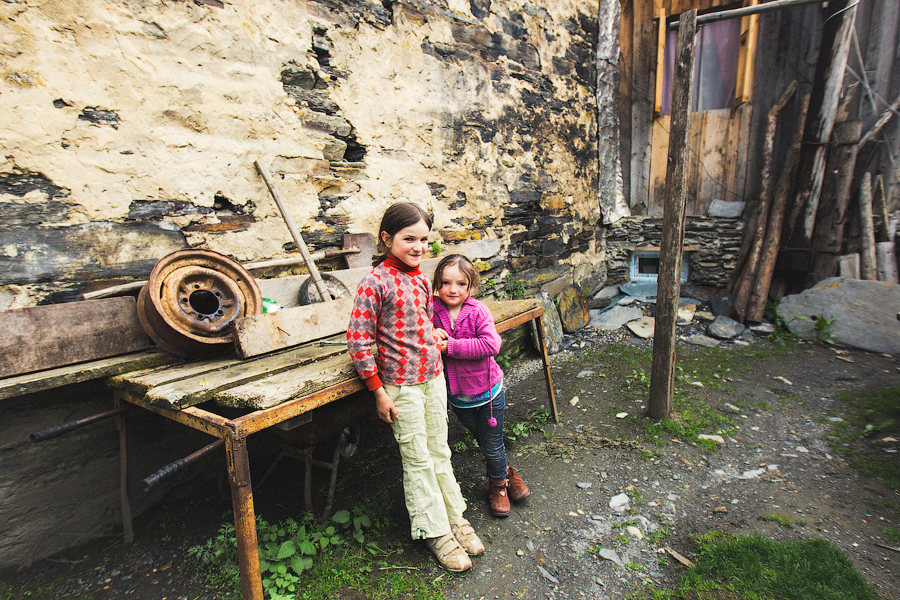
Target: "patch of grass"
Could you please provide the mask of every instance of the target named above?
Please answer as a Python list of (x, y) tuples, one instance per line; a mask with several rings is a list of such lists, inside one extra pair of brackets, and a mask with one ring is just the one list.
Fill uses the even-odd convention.
[(507, 276), (504, 282), (504, 293), (509, 300), (516, 300), (525, 298), (526, 288), (525, 281), (517, 278), (511, 274)]
[(551, 415), (549, 410), (546, 406), (542, 405), (529, 414), (529, 420), (516, 422), (504, 421), (504, 435), (506, 439), (514, 441), (521, 437), (525, 437), (534, 431), (539, 431), (544, 434), (544, 428)]
[[(339, 511), (326, 523), (319, 526), (311, 514), (306, 513), (299, 521), (288, 519), (280, 523), (270, 524), (258, 517), (257, 521), (263, 589), (267, 600), (299, 600), (343, 597), (350, 590), (362, 591), (369, 600), (384, 600), (400, 598), (412, 600), (439, 600), (444, 598), (439, 586), (416, 566), (392, 564), (393, 550), (381, 547), (379, 540), (388, 525), (383, 510), (378, 510), (373, 504), (347, 511)], [(225, 523), (215, 538), (187, 550), (188, 558), (185, 567), (195, 570), (219, 599), (240, 598), (240, 579), (237, 557), (236, 537), (233, 525)]]
[(759, 520), (775, 522), (779, 524), (784, 527), (791, 529), (793, 528), (793, 523), (791, 519), (783, 515), (775, 513), (768, 514), (758, 516)]
[(894, 543), (900, 543), (900, 528), (881, 525), (880, 524), (879, 528), (885, 539)]
[(880, 478), (891, 489), (900, 490), (900, 471), (896, 467), (896, 459), (872, 443), (883, 437), (900, 435), (900, 386), (894, 386), (874, 391), (864, 391), (839, 394), (838, 399), (844, 401), (849, 408), (843, 422), (833, 423), (834, 434), (826, 439), (835, 452), (844, 456), (852, 466), (864, 474)]
[(698, 539), (700, 554), (693, 558), (695, 566), (686, 572), (680, 584), (672, 590), (656, 590), (651, 582), (645, 582), (644, 587), (629, 597), (673, 600), (682, 598), (744, 600), (878, 600), (878, 595), (855, 568), (850, 558), (831, 543), (822, 539), (782, 542), (766, 539), (759, 536), (733, 536), (714, 530)]

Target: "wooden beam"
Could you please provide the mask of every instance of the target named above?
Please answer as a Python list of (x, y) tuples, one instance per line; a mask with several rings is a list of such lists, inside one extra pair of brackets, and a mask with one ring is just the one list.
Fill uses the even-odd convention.
[(792, 188), (795, 173), (799, 158), (803, 126), (811, 95), (806, 94), (802, 102), (796, 121), (784, 168), (778, 182), (768, 224), (757, 276), (746, 313), (746, 319), (755, 322), (762, 320), (779, 250), (787, 204)]
[(733, 309), (739, 321), (743, 322), (751, 291), (755, 281), (769, 217), (769, 213), (773, 198), (773, 177), (772, 173), (774, 154), (774, 140), (780, 112), (796, 92), (797, 83), (794, 79), (784, 91), (777, 101), (768, 111), (763, 150), (762, 187), (754, 226), (753, 239), (750, 250), (743, 268), (743, 274), (735, 289), (735, 300), (733, 304)]
[(666, 197), (661, 236), (660, 270), (657, 285), (656, 317), (654, 331), (653, 356), (648, 407), (650, 416), (656, 419), (665, 419), (669, 416), (673, 396), (676, 340), (675, 331), (680, 285), (687, 180), (685, 166), (690, 128), (690, 116), (693, 93), (693, 81), (697, 11), (691, 10), (681, 14), (679, 23), (672, 105), (672, 125), (670, 129)]
[[(759, 15), (757, 13), (747, 17), (749, 20), (749, 30), (747, 36), (747, 43), (745, 47), (745, 52), (744, 69), (742, 75), (741, 92), (740, 103), (752, 102), (755, 73), (756, 58), (756, 47), (758, 38), (759, 22)], [(751, 6), (757, 5), (758, 0), (751, 0)]]
[(665, 69), (665, 46), (667, 30), (666, 25), (666, 14), (665, 9), (661, 8), (658, 17), (659, 21), (658, 28), (656, 71), (655, 100), (655, 115), (661, 114), (663, 95), (663, 77)]
[(855, 21), (856, 7), (848, 0), (834, 0), (828, 4), (822, 32), (822, 38), (814, 76), (809, 109), (807, 115), (802, 148), (795, 189), (795, 202), (787, 222), (787, 233), (789, 237), (789, 246), (802, 252), (810, 248), (825, 172), (825, 162), (833, 127), (837, 113)]
[(631, 130), (631, 155), (630, 159), (631, 185), (631, 197), (626, 199), (634, 214), (647, 214), (650, 200), (650, 151), (654, 96), (652, 74), (655, 62), (653, 52), (656, 47), (656, 33), (653, 27), (654, 16), (652, 0), (634, 0), (633, 42), (632, 49), (634, 59), (632, 72), (633, 80), (632, 90), (633, 96)]
[(867, 172), (863, 174), (859, 192), (860, 227), (861, 231), (861, 279), (873, 281), (877, 280), (877, 268), (872, 206), (871, 174)]
[(147, 349), (152, 345), (139, 320), (135, 299), (131, 297), (116, 298), (74, 302), (0, 311), (0, 378), (106, 358)]

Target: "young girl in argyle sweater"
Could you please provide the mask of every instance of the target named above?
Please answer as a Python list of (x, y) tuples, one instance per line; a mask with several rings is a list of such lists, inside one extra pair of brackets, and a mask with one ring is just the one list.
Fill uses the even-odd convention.
[(453, 472), (447, 440), (448, 422), (446, 388), (442, 374), (442, 363), (432, 322), (433, 301), (431, 283), (418, 267), (427, 250), (432, 221), (422, 208), (412, 203), (397, 203), (387, 209), (380, 224), (378, 247), (381, 254), (374, 259), (375, 268), (359, 283), (347, 333), (348, 348), (360, 377), (374, 394), (378, 416), (391, 426), (401, 454), (405, 499), (410, 518), (412, 539), (424, 539), (443, 567), (455, 572), (465, 571), (473, 566), (469, 556), (481, 554), (485, 548), (463, 515), (466, 506)]
[(475, 438), (486, 459), (487, 467), (489, 509), (496, 518), (510, 515), (510, 500), (521, 502), (531, 493), (516, 469), (508, 465), (503, 438), (505, 399), (503, 387), (503, 372), (494, 359), (500, 349), (501, 339), (496, 329), (492, 315), (486, 305), (472, 297), (478, 290), (479, 275), (473, 264), (464, 255), (454, 254), (445, 257), (438, 263), (434, 275), (434, 287), (438, 296), (435, 302), (433, 321), (439, 337), (449, 392), (449, 402), (453, 411)]

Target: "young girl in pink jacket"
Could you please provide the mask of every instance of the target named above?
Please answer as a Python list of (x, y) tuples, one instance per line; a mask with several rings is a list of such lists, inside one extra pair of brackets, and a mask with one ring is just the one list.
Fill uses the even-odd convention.
[(500, 350), (501, 339), (495, 327), (492, 315), (486, 305), (472, 296), (477, 293), (479, 276), (473, 264), (463, 255), (453, 254), (441, 259), (434, 272), (434, 288), (436, 292), (433, 321), (443, 359), (448, 388), (448, 401), (453, 411), (478, 442), (487, 462), (488, 491), (490, 511), (496, 518), (510, 515), (510, 500), (518, 502), (523, 500), (531, 493), (522, 478), (507, 462), (503, 437), (505, 398), (503, 387), (503, 373), (494, 358)]

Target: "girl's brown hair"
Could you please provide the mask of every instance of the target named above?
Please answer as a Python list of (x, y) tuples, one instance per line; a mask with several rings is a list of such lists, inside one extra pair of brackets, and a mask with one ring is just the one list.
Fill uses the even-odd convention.
[(441, 259), (435, 269), (433, 280), (433, 288), (435, 292), (441, 288), (444, 282), (443, 273), (445, 269), (452, 266), (456, 266), (463, 275), (467, 278), (469, 283), (468, 288), (470, 296), (474, 296), (478, 293), (480, 278), (479, 273), (470, 260), (462, 254), (451, 254)]
[(417, 204), (409, 202), (398, 202), (387, 208), (379, 226), (376, 249), (378, 253), (373, 259), (372, 263), (375, 267), (387, 258), (388, 250), (381, 237), (381, 232), (386, 232), (391, 238), (404, 228), (414, 225), (423, 220), (430, 230), (433, 222), (431, 216)]

